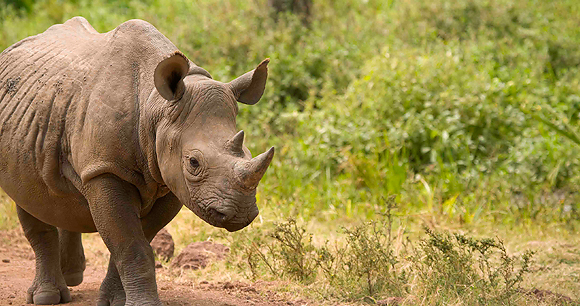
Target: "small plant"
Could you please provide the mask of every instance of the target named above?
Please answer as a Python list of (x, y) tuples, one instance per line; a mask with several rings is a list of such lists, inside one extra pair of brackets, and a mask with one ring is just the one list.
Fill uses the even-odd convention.
[(520, 295), (520, 287), (524, 274), (530, 272), (529, 268), (533, 252), (527, 251), (520, 256), (509, 256), (501, 239), (492, 239), (488, 238), (476, 239), (461, 234), (439, 233), (426, 228), (428, 239), (422, 240), (416, 250), (416, 255), (412, 257), (411, 261), (422, 288), (418, 289), (419, 296), (430, 297), (437, 297), (449, 300), (460, 297), (462, 301), (471, 301), (478, 305), (501, 304), (511, 305), (514, 297)]
[(312, 244), (312, 235), (306, 232), (304, 228), (298, 225), (295, 220), (289, 219), (288, 221), (274, 224), (274, 228), (267, 231), (265, 233), (260, 230), (256, 233), (249, 234), (245, 232), (237, 239), (232, 241), (233, 257), (240, 256), (245, 259), (237, 264), (238, 268), (243, 271), (250, 270), (252, 279), (257, 279), (259, 276), (264, 277), (265, 273), (277, 278), (286, 278), (308, 284), (312, 282), (315, 278), (317, 273), (317, 262), (315, 258), (317, 250)]
[(346, 236), (347, 244), (343, 251), (345, 255), (343, 257), (344, 275), (354, 283), (352, 288), (361, 288), (357, 290), (352, 294), (363, 294), (373, 297), (382, 294), (398, 295), (402, 293), (402, 288), (405, 283), (405, 273), (398, 273), (397, 268), (399, 261), (393, 250), (389, 235), (384, 224), (374, 221), (372, 221), (354, 228), (354, 230), (344, 229)]
[(346, 240), (345, 245), (341, 247), (336, 245), (332, 251), (327, 244), (322, 248), (318, 249), (318, 263), (329, 283), (345, 295), (352, 299), (356, 299), (365, 296), (376, 298), (383, 295), (400, 296), (407, 281), (405, 271), (399, 272), (399, 259), (393, 249), (393, 243), (391, 234), (392, 224), (392, 210), (395, 206), (395, 196), (390, 196), (386, 201), (386, 213), (382, 215), (384, 220), (367, 222), (357, 226), (353, 229), (343, 228)]
[(281, 263), (282, 273), (302, 282), (310, 282), (316, 275), (315, 247), (312, 244), (312, 234), (307, 234), (305, 229), (297, 225), (295, 220), (291, 219), (283, 223), (276, 224), (274, 231), (269, 235), (277, 242), (277, 246), (276, 250), (270, 249)]

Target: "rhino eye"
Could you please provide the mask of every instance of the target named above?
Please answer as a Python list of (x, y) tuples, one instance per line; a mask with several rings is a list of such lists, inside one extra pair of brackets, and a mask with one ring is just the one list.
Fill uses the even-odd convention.
[(189, 179), (192, 180), (197, 181), (201, 179), (204, 172), (203, 161), (203, 156), (200, 154), (195, 153), (191, 155), (185, 155), (183, 160), (184, 164), (185, 167), (190, 174)]
[(194, 158), (190, 158), (190, 164), (193, 169), (195, 169), (199, 167), (200, 165), (198, 160)]

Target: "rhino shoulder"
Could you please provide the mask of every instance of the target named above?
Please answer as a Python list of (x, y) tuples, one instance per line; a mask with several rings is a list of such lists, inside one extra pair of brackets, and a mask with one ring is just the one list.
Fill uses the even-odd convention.
[(148, 37), (154, 40), (161, 35), (162, 35), (153, 25), (146, 21), (138, 19), (133, 19), (125, 22), (121, 24), (114, 29), (109, 34), (116, 38), (123, 38), (131, 40), (138, 39), (145, 39)]
[(137, 19), (132, 19), (121, 24), (114, 29), (106, 34), (110, 41), (116, 41), (116, 43), (121, 44), (131, 49), (136, 49), (132, 52), (143, 52), (139, 55), (153, 56), (153, 53), (159, 52), (164, 55), (170, 54), (177, 50), (177, 47), (156, 28), (153, 25), (146, 21)]
[(120, 24), (117, 28), (117, 29), (124, 30), (147, 31), (156, 30), (156, 29), (153, 25), (148, 22), (144, 20), (138, 19), (132, 19), (124, 22)]

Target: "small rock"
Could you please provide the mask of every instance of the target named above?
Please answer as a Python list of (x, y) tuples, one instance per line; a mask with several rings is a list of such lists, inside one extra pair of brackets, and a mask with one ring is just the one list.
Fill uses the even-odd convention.
[(12, 294), (8, 295), (9, 300), (10, 299), (13, 299), (17, 297), (13, 294)]
[(527, 294), (527, 295), (535, 297), (538, 301), (548, 301), (552, 300), (556, 301), (560, 303), (571, 304), (573, 301), (570, 297), (557, 293), (552, 292), (548, 290), (542, 290), (535, 288), (534, 288), (530, 290), (520, 290)]
[(228, 282), (226, 282), (223, 286), (224, 289), (233, 289), (235, 287), (232, 283)]
[(10, 259), (2, 259), (2, 262), (5, 263), (10, 263)]
[(211, 262), (225, 259), (230, 250), (228, 246), (208, 241), (196, 242), (190, 244), (172, 261), (171, 266), (175, 268), (191, 269), (195, 270), (204, 268)]
[(151, 246), (156, 255), (164, 260), (168, 260), (172, 258), (174, 254), (174, 242), (171, 235), (169, 233), (164, 227), (157, 234), (151, 242)]
[(382, 300), (377, 301), (377, 305), (390, 306), (394, 306), (401, 305), (403, 301), (403, 298), (401, 297), (389, 297), (389, 298)]
[(158, 269), (163, 267), (161, 262), (157, 261), (155, 263), (155, 268)]
[(251, 287), (245, 287), (247, 288), (242, 288), (242, 291), (247, 292), (253, 293), (257, 293), (257, 290), (255, 288)]

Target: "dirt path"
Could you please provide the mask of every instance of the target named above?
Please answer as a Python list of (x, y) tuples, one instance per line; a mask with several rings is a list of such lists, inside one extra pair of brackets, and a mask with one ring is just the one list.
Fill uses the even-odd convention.
[[(224, 306), (251, 305), (255, 306), (276, 305), (313, 305), (302, 301), (290, 301), (273, 292), (268, 291), (263, 284), (261, 285), (241, 283), (213, 283), (197, 284), (192, 281), (181, 283), (159, 279), (169, 279), (169, 277), (158, 277), (158, 288), (162, 302), (168, 306), (187, 305), (210, 306)], [(34, 255), (32, 251), (20, 230), (0, 231), (0, 305), (26, 305), (26, 298), (25, 294), (34, 277), (35, 268)], [(79, 286), (71, 288), (72, 302), (64, 305), (95, 305), (100, 284), (106, 273), (106, 268), (102, 265), (92, 264), (89, 258), (84, 276), (84, 282)], [(158, 274), (164, 274), (161, 270)]]

